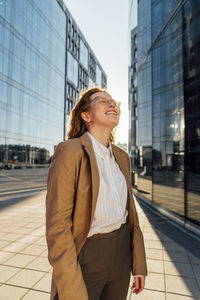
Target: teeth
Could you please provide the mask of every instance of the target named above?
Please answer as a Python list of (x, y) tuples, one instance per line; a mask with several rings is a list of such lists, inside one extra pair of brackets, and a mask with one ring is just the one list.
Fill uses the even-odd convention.
[(113, 114), (117, 115), (116, 112), (107, 112), (107, 114)]

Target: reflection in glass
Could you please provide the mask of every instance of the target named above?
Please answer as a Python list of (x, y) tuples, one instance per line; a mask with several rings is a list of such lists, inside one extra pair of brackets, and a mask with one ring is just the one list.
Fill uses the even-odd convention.
[(88, 50), (83, 41), (81, 39), (80, 41), (80, 61), (86, 69), (87, 71), (88, 69)]
[[(28, 164), (47, 164), (54, 151), (54, 146), (63, 139), (64, 93), (65, 63), (65, 30), (66, 16), (57, 1), (50, 0), (47, 7), (43, 1), (35, 2), (32, 6), (32, 1), (26, 0), (26, 6), (24, 1), (3, 1), (5, 5), (1, 5), (0, 11), (3, 22), (0, 21), (0, 72), (7, 76), (4, 80), (0, 80), (0, 135), (1, 139), (0, 148), (0, 168), (9, 164), (19, 167)], [(4, 19), (10, 23), (10, 31), (5, 24)]]
[[(152, 201), (157, 205), (168, 210), (182, 219), (200, 225), (200, 117), (200, 107), (199, 103), (200, 93), (200, 55), (199, 39), (200, 25), (200, 2), (188, 0), (154, 46), (146, 62), (139, 73), (136, 88), (138, 97), (137, 106), (137, 116), (134, 107), (131, 103), (131, 116), (137, 117), (137, 126), (138, 132), (137, 136), (133, 136), (135, 140), (131, 143), (135, 145), (130, 151), (132, 155), (132, 165), (137, 175), (137, 186), (139, 194)], [(169, 1), (155, 0), (149, 1), (139, 0), (138, 5), (137, 47), (138, 66), (143, 59), (150, 44), (158, 34), (174, 10), (179, 1)]]
[(99, 86), (101, 86), (101, 74), (102, 76), (101, 71), (98, 65), (96, 65), (96, 84)]
[(89, 77), (89, 81), (88, 86), (91, 88), (95, 86), (95, 84), (93, 80)]
[[(174, 21), (169, 26), (168, 30), (161, 38), (153, 49), (152, 53), (153, 79), (153, 97), (152, 101), (153, 109), (153, 202), (176, 213), (180, 216), (184, 216), (184, 134), (182, 126), (184, 115), (183, 105), (182, 73), (183, 75), (182, 60), (182, 55), (181, 28), (181, 13), (179, 13)], [(152, 14), (156, 17), (152, 21), (152, 27), (153, 35), (156, 36), (158, 28), (158, 23), (162, 27), (171, 13), (172, 9), (165, 13), (165, 6), (163, 2), (160, 1), (153, 6)], [(158, 19), (157, 15), (159, 10), (160, 17), (163, 13), (163, 18)], [(173, 33), (176, 29), (176, 34)]]
[(67, 75), (70, 80), (77, 86), (78, 84), (78, 63), (74, 57), (72, 56), (70, 52), (67, 52)]

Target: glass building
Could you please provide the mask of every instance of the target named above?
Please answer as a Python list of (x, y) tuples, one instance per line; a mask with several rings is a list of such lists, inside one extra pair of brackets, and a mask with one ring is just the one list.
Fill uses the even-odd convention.
[(48, 0), (48, 6), (46, 1), (26, 0), (2, 0), (0, 4), (0, 168), (17, 168), (39, 165), (43, 166), (48, 164), (56, 146), (59, 142), (65, 139), (69, 118), (69, 114), (80, 91), (89, 86), (99, 85), (106, 88), (107, 77), (101, 66), (62, 0)]
[[(173, 1), (151, 0), (153, 1), (138, 0), (137, 5), (137, 27), (130, 28), (131, 50), (129, 72), (129, 108), (132, 121), (129, 136), (129, 152), (131, 156), (132, 168), (135, 172), (135, 184), (139, 196), (188, 228), (200, 233), (200, 112), (200, 2), (189, 0), (183, 5), (177, 6), (182, 2), (177, 0)], [(135, 64), (140, 65), (149, 49), (148, 58), (136, 76)], [(177, 8), (178, 8), (172, 20), (168, 21)], [(137, 53), (137, 58), (132, 54)], [(167, 24), (166, 29), (162, 27)], [(155, 39), (160, 35), (159, 39)]]

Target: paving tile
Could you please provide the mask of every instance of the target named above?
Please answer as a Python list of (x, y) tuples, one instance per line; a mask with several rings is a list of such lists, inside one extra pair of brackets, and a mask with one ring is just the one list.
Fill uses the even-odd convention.
[(195, 277), (198, 283), (200, 289), (200, 265), (192, 265), (192, 268), (195, 275)]
[(38, 223), (35, 223), (31, 222), (33, 223), (28, 223), (26, 226), (26, 228), (30, 228), (34, 229), (38, 228)]
[(158, 291), (165, 291), (164, 279), (164, 275), (163, 274), (149, 273), (147, 277), (146, 276), (145, 284), (145, 288), (148, 289)]
[(155, 230), (153, 228), (147, 227), (144, 226), (144, 233), (155, 233)]
[(178, 294), (183, 295), (197, 297), (200, 295), (200, 291), (195, 280), (190, 278), (186, 278), (184, 279), (178, 276), (168, 275), (166, 275), (166, 291), (169, 292)]
[(52, 275), (49, 273), (48, 273), (35, 285), (34, 285), (33, 289), (35, 289), (48, 292), (50, 293), (51, 289), (51, 283)]
[(160, 239), (158, 235), (151, 233), (144, 233), (143, 236), (145, 240), (151, 240), (160, 241)]
[(10, 241), (6, 241), (0, 240), (0, 249), (1, 249), (10, 244)]
[(48, 257), (48, 250), (46, 248), (45, 251), (44, 251), (39, 255), (43, 257)]
[(36, 236), (42, 236), (43, 238), (44, 234), (44, 228), (41, 228), (41, 227), (31, 232), (30, 234)]
[(23, 287), (31, 288), (34, 284), (44, 276), (44, 274), (45, 273), (41, 272), (30, 270), (21, 269), (19, 272), (10, 279), (7, 282), (7, 283)]
[(5, 233), (14, 233), (15, 231), (16, 230), (20, 228), (21, 227), (11, 226), (10, 225), (5, 227), (1, 230), (1, 231)]
[(24, 235), (24, 236), (17, 240), (17, 242), (24, 243), (32, 243), (38, 239), (38, 237), (36, 236), (32, 236), (30, 231), (30, 234), (26, 235)]
[(6, 265), (8, 265), (16, 267), (23, 267), (25, 266), (33, 260), (35, 258), (32, 256), (20, 254), (17, 254), (13, 256), (13, 257), (6, 261)]
[(166, 296), (166, 300), (199, 300), (200, 298), (193, 297), (191, 298), (190, 296), (182, 295), (178, 295), (170, 293), (167, 293)]
[(34, 290), (30, 290), (23, 298), (20, 299), (27, 300), (37, 300), (35, 299), (44, 300), (48, 300), (50, 299), (50, 295), (48, 293), (35, 291)]
[(26, 254), (28, 254), (36, 256), (40, 255), (46, 248), (45, 246), (37, 245), (31, 244), (33, 245), (30, 245), (22, 250), (21, 253)]
[(0, 234), (0, 239), (3, 240), (7, 240), (3, 237), (6, 235), (8, 235), (8, 233), (4, 231), (1, 231)]
[(167, 250), (165, 251), (169, 250), (182, 251), (186, 251), (184, 247), (175, 242), (171, 242), (165, 241), (163, 243), (164, 250)]
[(14, 255), (14, 253), (7, 252), (1, 251), (0, 252), (0, 264), (2, 264)]
[(194, 255), (190, 252), (188, 252), (189, 257), (192, 264), (200, 264), (200, 257), (198, 257)]
[(146, 253), (146, 257), (150, 259), (155, 259), (162, 260), (162, 250), (160, 249), (151, 249), (147, 248), (145, 249)]
[(189, 258), (186, 252), (181, 251), (177, 251), (169, 250), (168, 251), (164, 250), (164, 252), (163, 250), (164, 260), (169, 261), (179, 262), (190, 263)]
[(146, 249), (147, 248), (156, 249), (162, 249), (163, 247), (161, 242), (159, 241), (148, 240), (144, 240), (145, 244)]
[(11, 241), (15, 241), (22, 237), (23, 235), (22, 234), (12, 233), (5, 233), (5, 234), (2, 238), (2, 240)]
[(22, 288), (9, 285), (2, 285), (0, 288), (0, 299), (5, 300), (20, 300), (22, 296), (23, 296), (27, 293), (27, 289)]
[(13, 225), (13, 221), (10, 220), (10, 216), (9, 218), (4, 220), (0, 220), (0, 223), (1, 221), (4, 225), (4, 228), (8, 228)]
[(167, 235), (163, 234), (162, 235), (162, 241), (169, 242), (175, 242), (175, 240)]
[[(25, 227), (26, 228), (28, 224), (28, 222), (19, 221), (15, 220), (15, 225), (19, 227)], [(12, 218), (15, 219), (15, 218), (16, 217)], [(13, 225), (13, 220), (12, 223)]]
[(33, 229), (29, 228), (20, 227), (14, 230), (15, 233), (27, 234)]
[(144, 289), (141, 293), (137, 295), (133, 294), (132, 294), (131, 298), (128, 298), (127, 296), (127, 300), (136, 300), (134, 299), (141, 300), (165, 300), (165, 294), (164, 292), (160, 292), (148, 290)]
[(3, 251), (18, 253), (19, 252), (23, 249), (28, 246), (28, 244), (15, 242), (11, 242), (13, 243), (10, 243), (6, 246), (0, 249)]
[(45, 271), (47, 272), (52, 268), (50, 264), (49, 263), (48, 259), (45, 257), (40, 257), (42, 256), (35, 258), (32, 262), (27, 265), (26, 268), (33, 269), (41, 271)]
[(159, 260), (147, 259), (147, 264), (148, 270), (149, 272), (164, 273), (163, 262), (164, 261)]
[(194, 274), (192, 268), (190, 264), (187, 264), (178, 262), (174, 262), (164, 261), (165, 271), (166, 274), (179, 276), (183, 277), (187, 277), (194, 278)]
[(39, 245), (43, 245), (47, 247), (47, 245), (46, 238), (44, 237), (42, 237), (40, 238), (34, 242), (34, 244)]
[(154, 229), (154, 227), (150, 222), (146, 221), (145, 222), (145, 227), (150, 227), (148, 228)]
[(19, 268), (17, 268), (6, 266), (0, 265), (0, 282), (3, 283), (6, 281), (19, 271)]

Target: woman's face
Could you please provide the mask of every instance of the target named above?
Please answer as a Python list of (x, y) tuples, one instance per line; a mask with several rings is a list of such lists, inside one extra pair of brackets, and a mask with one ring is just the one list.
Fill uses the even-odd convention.
[(92, 122), (92, 126), (103, 126), (108, 127), (112, 130), (114, 127), (118, 125), (121, 111), (119, 107), (117, 106), (118, 104), (108, 93), (104, 92), (96, 92), (89, 98), (91, 98), (91, 102), (90, 109), (88, 112), (84, 112), (87, 114), (87, 122)]

